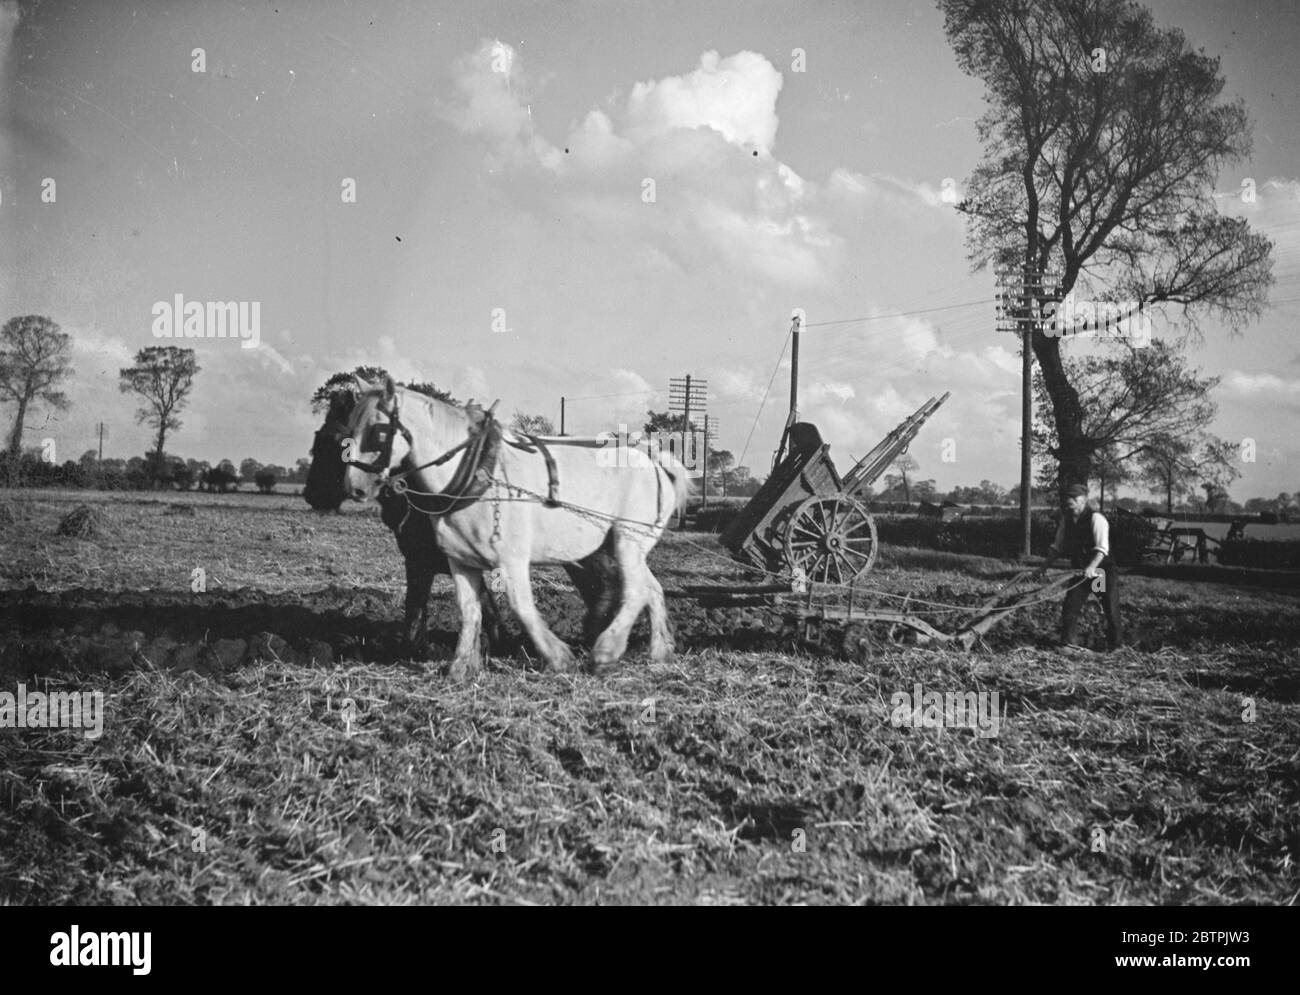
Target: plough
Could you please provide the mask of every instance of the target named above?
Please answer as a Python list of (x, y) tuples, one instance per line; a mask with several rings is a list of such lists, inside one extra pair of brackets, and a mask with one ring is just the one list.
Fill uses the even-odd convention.
[(987, 600), (974, 609), (953, 632), (942, 631), (923, 618), (906, 611), (906, 601), (899, 611), (866, 608), (856, 604), (858, 592), (850, 585), (848, 605), (815, 603), (810, 586), (797, 574), (790, 583), (731, 588), (715, 585), (688, 586), (678, 591), (665, 592), (668, 597), (690, 598), (705, 607), (730, 607), (763, 606), (770, 607), (788, 621), (802, 626), (804, 640), (822, 643), (826, 624), (835, 623), (849, 632), (874, 623), (891, 625), (891, 634), (900, 627), (909, 630), (915, 645), (952, 645), (968, 649), (1015, 611), (1039, 602), (1052, 593), (1064, 589), (1077, 580), (1077, 574), (1068, 573), (1028, 590), (1015, 590), (1026, 580), (1039, 574), (1038, 570), (1021, 570)]
[(847, 628), (875, 622), (905, 627), (913, 632), (915, 645), (955, 645), (968, 650), (986, 634), (1017, 610), (1042, 601), (1047, 595), (1070, 586), (1077, 576), (1066, 574), (1026, 591), (1014, 591), (1024, 580), (1037, 574), (1036, 570), (1026, 570), (1018, 573), (982, 604), (972, 610), (965, 620), (951, 633), (940, 630), (925, 620), (905, 611), (884, 611), (875, 609), (855, 610), (852, 597), (848, 606), (809, 606), (802, 619), (805, 639), (813, 640), (813, 627), (819, 630), (816, 640), (820, 642), (820, 630), (826, 622), (838, 622)]

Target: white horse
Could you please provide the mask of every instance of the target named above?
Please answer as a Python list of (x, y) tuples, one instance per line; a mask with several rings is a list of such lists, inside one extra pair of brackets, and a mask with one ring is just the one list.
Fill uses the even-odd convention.
[[(449, 675), (460, 680), (480, 670), (481, 593), (484, 571), (499, 570), (510, 605), (551, 672), (572, 669), (573, 652), (542, 621), (535, 606), (530, 579), (530, 564), (557, 565), (582, 560), (610, 540), (621, 578), (621, 605), (611, 622), (596, 640), (591, 654), (594, 671), (611, 669), (623, 657), (632, 625), (647, 606), (650, 614), (650, 657), (655, 663), (671, 659), (674, 650), (662, 589), (645, 561), (677, 506), (688, 496), (690, 485), (685, 468), (672, 455), (624, 449), (613, 454), (594, 440), (545, 437), (557, 471), (559, 506), (546, 504), (551, 480), (543, 453), (521, 451), (508, 443), (524, 440), (505, 429), (486, 491), (475, 502), (435, 516), (435, 540), (449, 561), (463, 624)], [(350, 461), (343, 482), (349, 497), (370, 500), (390, 474), (402, 480), (413, 494), (444, 494), (469, 450), (465, 446), (479, 428), (467, 410), (394, 385), (388, 378), (380, 387), (358, 380), (362, 392), (349, 424), (349, 435), (361, 458)], [(414, 469), (394, 474), (405, 458)]]

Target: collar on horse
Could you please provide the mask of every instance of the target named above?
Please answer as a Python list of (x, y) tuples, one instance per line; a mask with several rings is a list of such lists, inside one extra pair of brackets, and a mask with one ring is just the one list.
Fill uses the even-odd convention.
[[(448, 514), (468, 506), (481, 498), (491, 483), (503, 440), (513, 448), (529, 453), (540, 452), (545, 460), (548, 474), (548, 498), (542, 503), (551, 507), (558, 506), (558, 470), (549, 449), (538, 437), (520, 433), (526, 442), (505, 439), (502, 427), (495, 417), (496, 402), (486, 410), (470, 401), (465, 407), (471, 423), (468, 437), (436, 458), (393, 474), (389, 473), (394, 433), (400, 434), (413, 447), (413, 436), (400, 419), (398, 401), (394, 395), (392, 411), (380, 411), (389, 417), (388, 425), (371, 425), (363, 442), (364, 451), (373, 449), (367, 442), (376, 442), (379, 454), (373, 461), (344, 460), (348, 464), (369, 473), (378, 474), (395, 493), (403, 494), (421, 511), (430, 515)], [(465, 454), (443, 492), (434, 494), (410, 491), (405, 479), (420, 470), (444, 464), (463, 450)]]

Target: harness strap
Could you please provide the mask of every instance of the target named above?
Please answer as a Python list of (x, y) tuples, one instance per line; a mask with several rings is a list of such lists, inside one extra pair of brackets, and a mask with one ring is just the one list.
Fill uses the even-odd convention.
[(540, 452), (544, 459), (548, 476), (548, 495), (543, 504), (549, 507), (558, 507), (560, 503), (558, 495), (559, 489), (558, 468), (549, 448), (538, 436), (523, 434), (523, 438), (527, 440), (528, 445), (510, 440), (506, 440), (512, 447), (525, 452)]
[[(496, 465), (501, 435), (500, 427), (492, 420), (487, 420), (480, 429), (457, 449), (465, 449), (465, 454), (441, 494), (416, 494), (406, 490), (408, 497), (423, 513), (434, 515), (450, 514), (478, 501), (489, 488)], [(403, 478), (399, 483), (405, 491), (407, 482)], [(451, 457), (449, 453), (439, 458), (444, 462)]]
[[(403, 471), (397, 474), (393, 474), (390, 479), (401, 479), (423, 469), (444, 464), (453, 456), (470, 445), (476, 439), (475, 435), (467, 438), (457, 445), (436, 458), (427, 462)], [(409, 443), (409, 433), (405, 433)]]
[[(545, 462), (548, 476), (548, 494), (542, 503), (549, 507), (560, 507), (558, 468), (550, 449), (539, 437), (521, 433), (524, 442), (505, 439), (502, 429), (494, 414), (496, 404), (486, 411), (471, 402), (467, 406), (473, 426), (468, 437), (437, 457), (416, 466), (410, 466), (396, 473), (390, 473), (387, 465), (391, 454), (392, 432), (398, 432), (412, 447), (414, 443), (410, 431), (400, 420), (397, 403), (395, 398), (392, 411), (386, 413), (390, 421), (390, 432), (378, 457), (367, 464), (357, 460), (343, 460), (345, 464), (357, 467), (368, 473), (380, 474), (386, 486), (395, 494), (405, 494), (409, 507), (413, 505), (425, 514), (434, 515), (448, 514), (475, 502), (483, 495), (492, 481), (501, 441), (506, 441), (514, 448), (528, 453), (540, 452)], [(415, 493), (410, 491), (405, 479), (425, 468), (441, 466), (463, 450), (465, 454), (443, 494), (419, 494), (420, 502), (434, 504), (434, 508), (419, 508)]]
[(661, 465), (656, 462), (655, 467), (655, 472), (657, 488), (657, 500), (655, 520), (656, 527), (659, 527), (663, 520), (663, 481), (661, 476), (661, 472), (667, 475), (667, 472)]

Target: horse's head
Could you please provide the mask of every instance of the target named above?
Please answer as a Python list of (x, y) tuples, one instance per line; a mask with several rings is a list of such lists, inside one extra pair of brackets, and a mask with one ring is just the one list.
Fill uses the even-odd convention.
[(316, 432), (311, 453), (312, 459), (303, 493), (305, 499), (313, 509), (320, 511), (337, 511), (347, 498), (344, 488), (343, 440), (348, 437), (348, 424), (355, 405), (355, 399), (349, 392), (334, 395), (324, 425)]
[(343, 477), (343, 488), (347, 496), (357, 500), (367, 500), (375, 497), (391, 470), (400, 465), (410, 451), (410, 435), (399, 421), (399, 396), (391, 378), (386, 377), (381, 386), (372, 385), (358, 378), (358, 385), (361, 392), (348, 424), (347, 439), (353, 444), (341, 448), (351, 451), (341, 454), (346, 465)]

